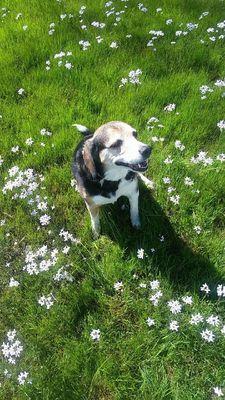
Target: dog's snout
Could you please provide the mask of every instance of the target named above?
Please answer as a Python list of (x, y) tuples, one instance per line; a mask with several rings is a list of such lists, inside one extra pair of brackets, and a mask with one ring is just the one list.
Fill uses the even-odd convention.
[(148, 158), (150, 156), (151, 152), (151, 148), (149, 146), (145, 145), (143, 146), (141, 146), (143, 147), (139, 150), (142, 156), (146, 158)]

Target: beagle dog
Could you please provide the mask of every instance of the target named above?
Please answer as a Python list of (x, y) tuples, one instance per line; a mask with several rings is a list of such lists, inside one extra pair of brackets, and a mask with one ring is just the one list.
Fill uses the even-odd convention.
[(140, 228), (140, 222), (138, 204), (139, 191), (138, 184), (138, 177), (151, 188), (153, 188), (153, 182), (148, 179), (141, 173), (147, 170), (148, 165), (147, 161), (151, 152), (151, 147), (137, 140), (137, 133), (135, 129), (126, 123), (118, 121), (112, 121), (101, 126), (92, 134), (88, 128), (81, 125), (73, 124), (77, 129), (84, 134), (84, 138), (75, 150), (73, 159), (72, 168), (80, 195), (84, 198), (87, 208), (90, 214), (93, 233), (95, 237), (99, 236), (100, 232), (99, 209), (102, 205), (116, 202), (120, 196), (124, 196), (128, 197), (130, 205), (130, 216), (133, 227)]

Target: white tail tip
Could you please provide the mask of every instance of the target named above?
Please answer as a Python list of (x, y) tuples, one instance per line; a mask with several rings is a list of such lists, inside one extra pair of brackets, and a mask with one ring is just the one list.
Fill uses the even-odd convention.
[(76, 127), (78, 131), (82, 132), (83, 133), (87, 132), (90, 130), (88, 128), (82, 125), (78, 124), (73, 124), (72, 126)]

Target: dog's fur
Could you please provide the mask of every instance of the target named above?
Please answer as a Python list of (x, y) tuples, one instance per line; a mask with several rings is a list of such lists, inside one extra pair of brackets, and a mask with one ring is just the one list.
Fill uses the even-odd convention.
[(138, 183), (138, 177), (142, 179), (148, 186), (152, 187), (152, 182), (142, 175), (141, 172), (147, 170), (147, 159), (151, 152), (150, 147), (143, 143), (137, 140), (137, 131), (125, 122), (113, 121), (100, 126), (93, 134), (84, 126), (75, 124), (76, 128), (86, 136), (77, 147), (74, 153), (72, 168), (76, 181), (78, 191), (84, 199), (91, 217), (92, 228), (95, 238), (100, 234), (99, 209), (101, 205), (113, 203), (121, 196), (127, 196), (130, 204), (130, 213), (132, 225), (138, 229), (140, 226), (140, 222), (138, 206), (138, 198), (139, 194)]

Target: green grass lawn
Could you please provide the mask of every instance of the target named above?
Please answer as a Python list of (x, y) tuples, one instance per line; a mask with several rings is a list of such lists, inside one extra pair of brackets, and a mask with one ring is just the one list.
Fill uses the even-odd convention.
[[(221, 0), (144, 0), (143, 6), (136, 0), (91, 1), (53, 0), (2, 0), (0, 11), (0, 243), (1, 298), (0, 340), (1, 352), (0, 382), (1, 400), (163, 400), (207, 400), (225, 395), (225, 258), (224, 213), (225, 183), (224, 165), (225, 141), (225, 3)], [(128, 201), (122, 198), (113, 206), (105, 206), (101, 212), (102, 237), (93, 241), (90, 219), (83, 200), (75, 189), (71, 169), (72, 153), (82, 137), (71, 124), (78, 123), (94, 129), (111, 120), (119, 120), (129, 123), (137, 129), (141, 141), (151, 145), (152, 151), (147, 176), (154, 181), (155, 189), (151, 190), (140, 184), (141, 231), (135, 231), (130, 225)], [(140, 68), (139, 84), (121, 81)], [(163, 109), (171, 103), (176, 108), (169, 112)], [(96, 339), (92, 339), (93, 330), (98, 330)]]

